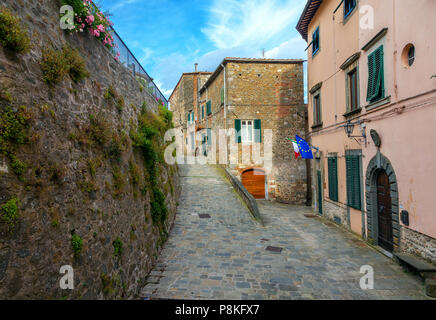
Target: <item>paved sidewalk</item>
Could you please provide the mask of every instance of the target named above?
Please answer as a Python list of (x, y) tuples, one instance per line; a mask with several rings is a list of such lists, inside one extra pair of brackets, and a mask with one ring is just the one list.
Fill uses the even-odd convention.
[[(231, 186), (215, 167), (182, 165), (181, 170), (182, 194), (174, 227), (156, 266), (151, 273), (142, 295), (154, 299), (425, 299), (422, 282), (419, 278), (406, 273), (395, 263), (350, 234), (321, 219), (305, 218), (304, 213), (312, 213), (311, 208), (260, 201), (259, 208), (265, 223), (265, 227), (256, 224), (251, 218), (247, 208), (242, 204)], [(360, 268), (364, 265), (373, 266), (375, 273), (375, 290), (360, 290)], [(265, 251), (268, 246), (284, 248), (281, 253)], [(201, 219), (198, 214), (209, 214), (211, 219)]]

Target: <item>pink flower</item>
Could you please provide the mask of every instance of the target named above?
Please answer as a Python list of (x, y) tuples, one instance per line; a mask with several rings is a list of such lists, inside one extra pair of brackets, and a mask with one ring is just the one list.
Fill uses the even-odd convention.
[(86, 21), (90, 26), (94, 21), (95, 19), (93, 15), (89, 15), (86, 19)]
[(100, 25), (97, 26), (97, 28), (100, 32), (104, 32), (105, 30), (104, 26), (100, 24)]
[(93, 33), (95, 37), (99, 37), (100, 35), (100, 31), (98, 30), (93, 30)]

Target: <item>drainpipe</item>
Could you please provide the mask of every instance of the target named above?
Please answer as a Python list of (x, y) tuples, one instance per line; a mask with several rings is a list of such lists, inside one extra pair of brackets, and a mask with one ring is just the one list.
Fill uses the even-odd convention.
[[(221, 64), (222, 69), (223, 67), (224, 77), (223, 75), (224, 81), (224, 107), (224, 128), (226, 131), (227, 132), (228, 125), (227, 112), (227, 103), (226, 99), (227, 95), (226, 76), (226, 68), (224, 64)], [(226, 135), (226, 160), (225, 158), (226, 165), (228, 164), (229, 142), (227, 134)]]

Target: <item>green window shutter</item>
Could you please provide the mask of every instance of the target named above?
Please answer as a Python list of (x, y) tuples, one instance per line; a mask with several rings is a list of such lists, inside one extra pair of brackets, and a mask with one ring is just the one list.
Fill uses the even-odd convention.
[(201, 109), (202, 113), (201, 111), (202, 117), (203, 120), (204, 118), (204, 105), (202, 105)]
[(353, 190), (354, 192), (354, 208), (360, 210), (361, 208), (361, 192), (360, 171), (360, 156), (354, 156), (354, 159), (353, 168), (355, 176), (353, 180), (354, 182)]
[(384, 98), (384, 66), (383, 59), (384, 61), (383, 44), (368, 56), (368, 80), (367, 101), (371, 102), (379, 98)]
[(235, 135), (236, 143), (240, 143), (242, 142), (241, 131), (241, 120), (239, 119), (235, 119)]
[(356, 209), (360, 210), (362, 206), (361, 203), (361, 192), (360, 169), (360, 156), (354, 155), (347, 155), (346, 158), (347, 185), (347, 205)]
[(258, 143), (262, 142), (261, 125), (261, 120), (257, 119), (255, 120), (254, 121), (254, 142), (258, 142)]
[(348, 206), (352, 206), (352, 184), (353, 186), (352, 177), (353, 179), (352, 170), (352, 163), (351, 156), (346, 156), (346, 168), (347, 188), (347, 204)]
[(337, 158), (335, 157), (331, 157), (329, 158), (328, 159), (328, 167), (329, 187), (329, 198), (334, 201), (338, 201), (338, 184), (337, 163)]
[(224, 88), (225, 87), (221, 88), (221, 104), (224, 104)]
[(211, 101), (209, 100), (206, 105), (207, 105), (207, 115), (211, 115), (212, 114), (211, 107)]

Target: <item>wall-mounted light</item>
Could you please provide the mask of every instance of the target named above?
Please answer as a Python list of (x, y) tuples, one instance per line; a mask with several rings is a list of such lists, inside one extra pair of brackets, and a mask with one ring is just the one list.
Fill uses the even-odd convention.
[[(361, 122), (352, 123), (351, 120), (348, 120), (345, 125), (343, 125), (345, 132), (349, 138), (364, 138), (365, 143), (365, 147), (367, 142), (366, 131), (366, 124)], [(360, 125), (361, 133), (361, 135), (359, 136), (353, 136), (354, 128), (356, 125)]]

